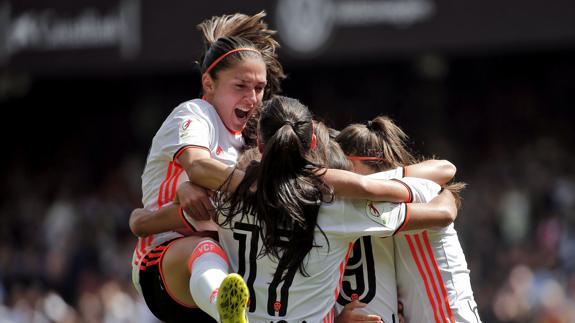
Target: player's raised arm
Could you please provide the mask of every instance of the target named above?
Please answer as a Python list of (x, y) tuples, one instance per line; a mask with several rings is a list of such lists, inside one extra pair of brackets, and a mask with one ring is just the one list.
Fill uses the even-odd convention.
[(381, 180), (371, 179), (365, 176), (344, 170), (332, 169), (327, 169), (323, 177), (324, 181), (333, 188), (336, 196), (357, 199), (367, 199), (377, 201), (402, 202), (410, 201), (411, 195), (410, 189), (402, 183), (392, 180)]
[[(327, 169), (322, 177), (326, 183), (334, 188), (334, 193), (339, 197), (365, 199), (369, 199), (381, 201), (400, 202), (408, 201), (411, 193), (408, 188), (404, 185), (395, 181), (385, 180), (374, 180), (348, 171), (333, 169)], [(189, 181), (193, 183), (211, 189), (222, 189), (225, 191), (234, 191), (243, 178), (244, 172), (233, 167), (224, 164), (213, 159), (198, 159), (192, 163), (190, 168), (195, 175)]]
[(238, 169), (234, 166), (229, 166), (216, 160), (209, 158), (202, 159), (198, 159), (191, 163), (190, 169), (194, 175), (190, 178), (190, 182), (197, 185), (213, 190), (235, 191), (238, 185), (244, 177), (244, 172)]
[(407, 176), (428, 179), (433, 181), (440, 185), (444, 185), (450, 181), (454, 177), (456, 172), (456, 168), (454, 164), (446, 160), (440, 160), (430, 159), (414, 164), (404, 167), (404, 176), (407, 177)]
[(408, 209), (405, 224), (402, 228), (403, 231), (422, 229), (433, 227), (444, 227), (454, 222), (458, 214), (456, 202), (453, 194), (448, 190), (444, 190), (429, 203), (411, 203), (407, 204)]
[(180, 206), (177, 204), (172, 204), (155, 211), (151, 211), (141, 208), (133, 210), (130, 216), (129, 223), (129, 227), (133, 234), (139, 237), (144, 237), (149, 235), (177, 229), (184, 229), (185, 225), (180, 218), (179, 213)]

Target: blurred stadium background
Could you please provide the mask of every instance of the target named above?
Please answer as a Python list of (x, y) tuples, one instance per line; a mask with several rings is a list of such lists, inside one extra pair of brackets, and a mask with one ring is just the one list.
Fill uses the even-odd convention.
[(265, 8), (270, 25), (279, 30), (280, 57), (289, 76), (283, 86), (285, 94), (301, 99), (322, 119), (338, 129), (351, 122), (363, 122), (379, 114), (389, 115), (409, 133), (413, 149), (422, 155), (449, 159), (458, 166), (457, 179), (469, 183), (456, 225), (468, 260), (476, 298), (483, 322), (575, 323), (575, 12), (574, 0), (447, 1), (443, 0), (305, 0), (199, 1), (103, 0), (72, 1), (0, 0), (0, 104), (4, 113), (1, 131), (4, 155), (0, 160), (0, 322), (155, 322), (130, 284), (130, 257), (136, 241), (128, 229), (129, 212), (140, 205), (140, 176), (152, 137), (165, 117), (179, 102), (196, 97), (199, 91), (199, 74), (194, 68), (202, 43), (194, 25), (209, 16), (235, 12), (255, 13)]

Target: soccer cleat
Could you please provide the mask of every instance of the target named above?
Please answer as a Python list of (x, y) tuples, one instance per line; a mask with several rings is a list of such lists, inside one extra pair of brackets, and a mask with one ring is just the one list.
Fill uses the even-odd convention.
[(220, 317), (220, 323), (248, 323), (245, 310), (249, 299), (249, 290), (242, 277), (238, 274), (232, 273), (225, 278), (220, 285), (217, 297), (217, 307)]

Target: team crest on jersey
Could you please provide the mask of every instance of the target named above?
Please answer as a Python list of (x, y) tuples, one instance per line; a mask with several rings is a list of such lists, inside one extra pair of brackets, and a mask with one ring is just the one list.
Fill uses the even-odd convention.
[(366, 213), (369, 218), (380, 224), (387, 225), (389, 221), (389, 211), (392, 209), (387, 206), (393, 204), (389, 203), (375, 203), (372, 201), (368, 201), (366, 204)]
[(371, 215), (374, 216), (379, 216), (380, 214), (379, 210), (377, 208), (372, 201), (369, 201), (367, 204), (367, 206)]
[(191, 123), (192, 121), (191, 119), (187, 119), (182, 125), (182, 130), (187, 130), (187, 129)]

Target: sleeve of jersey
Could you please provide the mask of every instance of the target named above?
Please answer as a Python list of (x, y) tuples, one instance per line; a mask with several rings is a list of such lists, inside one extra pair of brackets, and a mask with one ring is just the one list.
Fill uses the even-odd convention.
[(385, 180), (394, 179), (399, 179), (403, 177), (404, 170), (403, 167), (397, 167), (397, 168), (390, 170), (382, 172), (372, 173), (374, 174), (367, 175), (368, 178), (375, 179)]
[(392, 235), (402, 227), (408, 219), (408, 209), (405, 203), (376, 202), (364, 200), (351, 200), (346, 203), (343, 225), (346, 234), (353, 236), (363, 236), (367, 235), (372, 236), (386, 237)]
[(400, 181), (406, 184), (410, 188), (413, 195), (412, 202), (417, 203), (426, 203), (430, 201), (438, 195), (442, 187), (432, 181), (426, 179), (411, 177), (405, 177), (398, 181)]
[(193, 110), (183, 108), (172, 116), (163, 126), (164, 130), (163, 143), (162, 147), (166, 154), (175, 158), (184, 150), (190, 147), (195, 147), (203, 149), (210, 150), (210, 145), (212, 138), (212, 128), (209, 121), (203, 115), (194, 113)]

